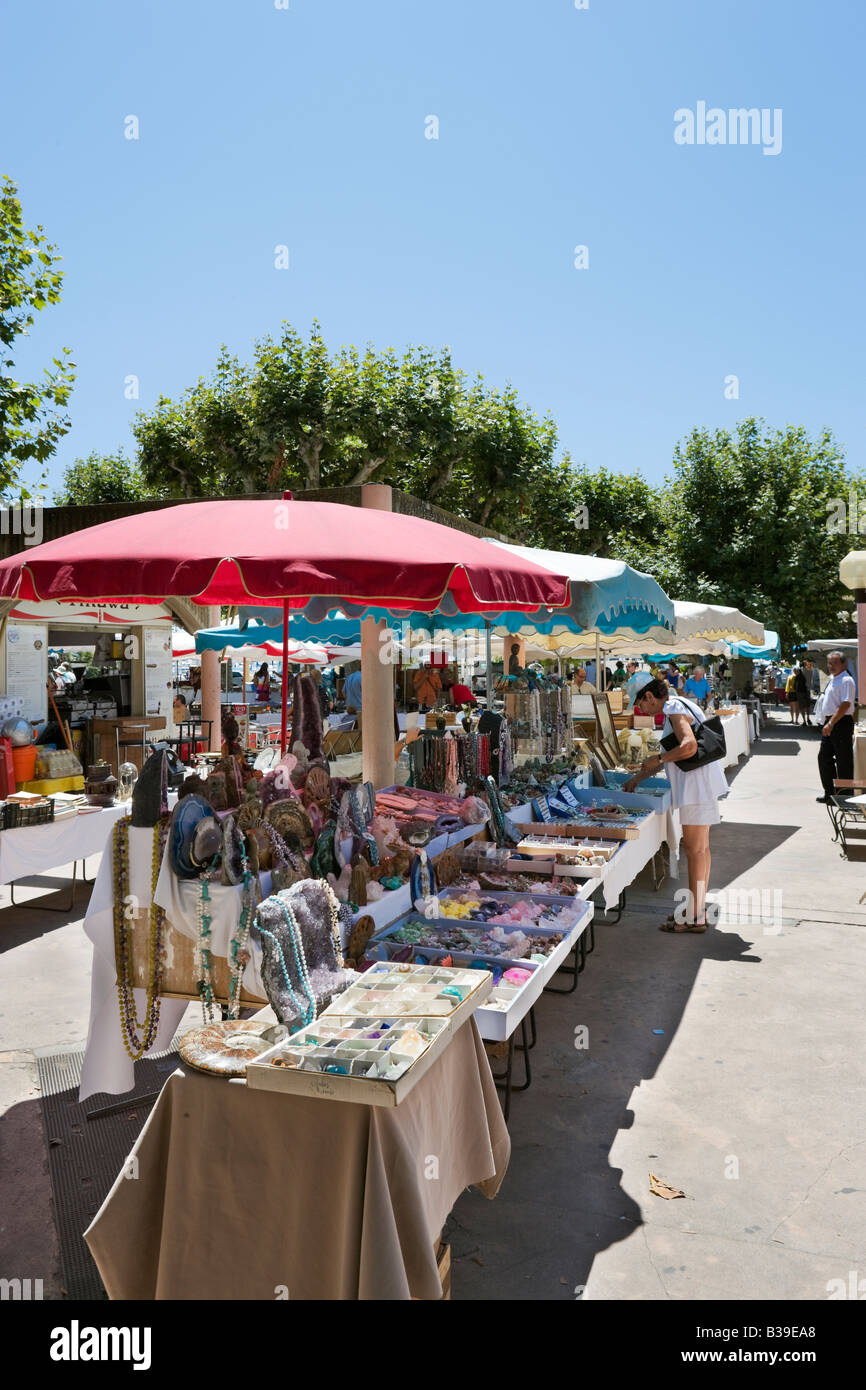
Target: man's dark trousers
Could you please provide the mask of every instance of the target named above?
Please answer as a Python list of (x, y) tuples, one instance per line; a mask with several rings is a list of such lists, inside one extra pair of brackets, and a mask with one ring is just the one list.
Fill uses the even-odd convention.
[(826, 736), (822, 734), (818, 754), (818, 763), (821, 780), (825, 795), (835, 795), (834, 779), (852, 779), (854, 774), (853, 769), (853, 743), (854, 723), (853, 716), (848, 715), (840, 719)]

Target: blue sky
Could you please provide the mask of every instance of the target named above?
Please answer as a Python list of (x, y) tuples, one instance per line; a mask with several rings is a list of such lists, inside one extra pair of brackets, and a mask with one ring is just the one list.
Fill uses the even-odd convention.
[[(304, 331), (318, 317), (330, 343), (450, 344), (456, 363), (498, 385), (511, 380), (527, 403), (557, 419), (562, 444), (578, 461), (662, 478), (677, 440), (694, 425), (721, 426), (751, 414), (835, 430), (853, 466), (864, 466), (862, 77), (866, 7), (860, 0), (591, 1), (585, 11), (566, 0), (292, 0), (154, 0), (134, 5), (115, 0), (18, 2), (4, 7), (4, 116), (0, 168), (17, 180), (28, 224), (40, 222), (64, 254), (63, 305), (43, 312), (16, 360), (18, 375), (34, 372), (62, 344), (72, 347), (79, 377), (71, 404), (72, 426), (50, 470), (55, 481), (73, 458), (130, 444), (132, 415), (211, 371), (221, 342), (242, 357), (285, 318)], [(676, 145), (673, 113), (701, 101), (712, 107), (782, 108), (782, 150), (774, 157), (755, 145)], [(289, 270), (274, 269), (274, 247), (289, 246)], [(139, 117), (140, 139), (124, 139), (126, 116)], [(589, 269), (572, 265), (577, 244), (589, 247)], [(123, 396), (129, 374), (140, 378), (139, 401)], [(739, 400), (725, 399), (725, 377), (739, 377)], [(429, 115), (439, 117), (439, 139), (424, 138)]]

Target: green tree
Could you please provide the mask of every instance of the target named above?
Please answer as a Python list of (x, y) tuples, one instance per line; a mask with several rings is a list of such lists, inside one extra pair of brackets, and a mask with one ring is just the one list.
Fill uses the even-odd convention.
[(695, 429), (674, 450), (674, 475), (659, 492), (660, 532), (655, 542), (620, 536), (620, 556), (653, 573), (672, 598), (734, 605), (779, 633), (784, 651), (808, 637), (847, 635), (842, 615), (851, 609), (851, 597), (838, 578), (839, 559), (858, 541), (830, 524), (835, 513), (834, 499), (847, 500), (850, 487), (863, 482), (848, 470), (841, 450), (828, 429), (813, 439), (802, 425), (770, 430), (762, 420), (751, 418), (739, 422), (734, 431)]
[(252, 364), (245, 367), (223, 349), (213, 376), (199, 380), (177, 403), (161, 396), (154, 411), (139, 413), (134, 427), (142, 476), (150, 487), (178, 497), (278, 489), (358, 486), (370, 480), (390, 484), (494, 529), (537, 533), (540, 542), (559, 525), (547, 520), (568, 515), (572, 500), (569, 465), (555, 459), (557, 436), (553, 421), (537, 417), (510, 386), (500, 392), (455, 368), (448, 349), (411, 348), (403, 353), (344, 347), (330, 354), (317, 323), (306, 340), (287, 324), (278, 339), (266, 338), (255, 345)]
[(115, 455), (103, 455), (93, 452), (85, 459), (79, 459), (66, 468), (60, 487), (54, 495), (56, 505), (84, 505), (115, 502), (138, 501), (154, 495), (145, 483), (137, 467), (120, 451)]
[(4, 175), (0, 197), (0, 497), (8, 497), (16, 487), (29, 496), (21, 484), (21, 471), (29, 462), (46, 463), (71, 425), (65, 410), (74, 382), (74, 364), (69, 359), (69, 349), (63, 348), (61, 357), (53, 359), (40, 382), (22, 383), (8, 374), (14, 367), (13, 346), (17, 338), (28, 333), (38, 311), (59, 301), (62, 280), (56, 248), (48, 242), (40, 225), (33, 229), (25, 228), (17, 187), (9, 177)]

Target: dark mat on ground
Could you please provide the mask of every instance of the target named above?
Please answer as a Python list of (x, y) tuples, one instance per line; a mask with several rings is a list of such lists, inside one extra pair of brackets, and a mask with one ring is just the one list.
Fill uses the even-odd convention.
[[(37, 1054), (44, 1131), (65, 1294), (71, 1300), (106, 1299), (106, 1292), (83, 1236), (121, 1170), (151, 1110), (151, 1106), (169, 1075), (178, 1067), (177, 1053), (168, 1053), (136, 1063), (136, 1088), (124, 1096), (96, 1094), (80, 1105), (78, 1099), (83, 1050)], [(111, 1106), (106, 1114), (93, 1114)]]

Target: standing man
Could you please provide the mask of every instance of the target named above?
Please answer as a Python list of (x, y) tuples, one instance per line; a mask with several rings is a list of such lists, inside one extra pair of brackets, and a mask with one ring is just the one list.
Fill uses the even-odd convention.
[(815, 800), (828, 804), (835, 793), (834, 779), (853, 779), (853, 742), (855, 691), (854, 680), (847, 671), (845, 658), (839, 651), (828, 654), (827, 661), (830, 677), (824, 692), (822, 737), (818, 757), (819, 768), (824, 794)]
[(638, 662), (634, 659), (630, 659), (626, 664), (626, 671), (627, 677), (625, 685), (625, 692), (629, 709), (633, 708), (638, 692), (646, 682), (638, 677), (647, 673), (639, 673)]
[(575, 692), (579, 694), (591, 694), (596, 692), (596, 685), (588, 680), (586, 668), (579, 666), (576, 670), (574, 684)]
[(710, 690), (710, 686), (705, 674), (704, 669), (700, 666), (695, 666), (689, 679), (685, 682), (684, 693), (698, 703), (702, 709), (705, 708)]
[(344, 681), (343, 692), (347, 712), (360, 715), (362, 707), (362, 679), (360, 667), (352, 670)]

